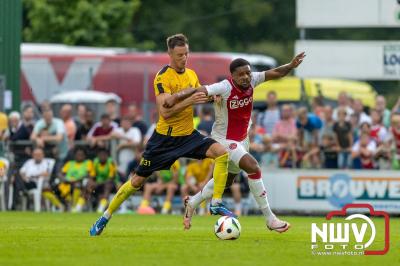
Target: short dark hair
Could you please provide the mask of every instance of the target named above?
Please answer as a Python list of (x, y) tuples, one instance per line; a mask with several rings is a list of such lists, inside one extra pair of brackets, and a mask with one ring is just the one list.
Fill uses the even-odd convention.
[(236, 58), (238, 59), (234, 59), (230, 64), (230, 71), (231, 75), (238, 67), (240, 67), (248, 65), (250, 66), (250, 63), (246, 60), (242, 58)]
[(184, 46), (189, 44), (187, 37), (184, 34), (180, 33), (168, 37), (167, 40), (166, 39), (168, 49), (173, 49), (177, 46)]
[(109, 114), (104, 114), (106, 113), (102, 114), (100, 118), (101, 120), (106, 119), (111, 119), (111, 118)]

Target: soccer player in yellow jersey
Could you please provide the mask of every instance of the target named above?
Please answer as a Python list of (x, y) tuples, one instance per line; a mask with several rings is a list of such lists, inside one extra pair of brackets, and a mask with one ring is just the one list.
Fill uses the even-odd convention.
[[(147, 144), (140, 163), (134, 174), (131, 174), (130, 179), (121, 187), (105, 212), (90, 229), (90, 236), (100, 235), (113, 214), (127, 198), (142, 187), (147, 177), (155, 171), (169, 169), (174, 162), (181, 157), (197, 159), (212, 158), (215, 162), (213, 174), (215, 182), (213, 195), (210, 207), (211, 214), (236, 216), (224, 206), (221, 199), (225, 188), (228, 173), (227, 169), (229, 158), (227, 151), (223, 146), (211, 138), (204, 136), (194, 129), (193, 122), (193, 112), (192, 105), (208, 102), (208, 98), (204, 92), (194, 93), (188, 97), (183, 90), (189, 87), (195, 88), (200, 86), (196, 73), (186, 67), (189, 51), (188, 39), (182, 34), (177, 34), (167, 38), (168, 54), (170, 58), (170, 64), (162, 68), (155, 77), (154, 86), (159, 117), (156, 129)], [(180, 101), (170, 108), (165, 108), (165, 101), (173, 95)]]

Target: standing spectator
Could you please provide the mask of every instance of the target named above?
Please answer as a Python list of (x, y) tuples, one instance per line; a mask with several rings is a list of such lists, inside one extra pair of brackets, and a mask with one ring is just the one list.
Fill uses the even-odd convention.
[(383, 119), (381, 113), (376, 110), (377, 109), (372, 109), (370, 113), (371, 115), (372, 124), (371, 127), (370, 136), (374, 139), (377, 144), (378, 145), (386, 140), (388, 136), (388, 132), (386, 128), (382, 123)]
[(308, 152), (303, 156), (303, 162), (305, 165), (309, 165), (309, 158), (315, 155), (320, 155), (321, 159), (321, 167), (327, 169), (337, 169), (338, 167), (338, 148), (337, 143), (335, 140), (334, 136), (330, 134), (326, 135), (322, 136), (321, 144), (319, 147), (315, 147)]
[(63, 160), (66, 156), (68, 152), (68, 144), (67, 137), (63, 121), (58, 118), (54, 118), (51, 109), (47, 109), (43, 111), (43, 118), (37, 121), (35, 125), (31, 136), (31, 140), (35, 142), (38, 147), (44, 148), (49, 145), (56, 144), (57, 148), (55, 152), (52, 152), (57, 155), (58, 159)]
[(267, 95), (267, 101), (266, 99), (267, 108), (265, 111), (260, 113), (257, 118), (257, 124), (263, 128), (267, 134), (272, 135), (273, 129), (276, 123), (279, 121), (280, 117), (280, 113), (277, 102), (277, 95), (275, 91), (269, 91)]
[(127, 168), (125, 172), (126, 172), (126, 176), (122, 178), (126, 179), (124, 180), (122, 181), (125, 182), (129, 179), (129, 175), (132, 174), (134, 174), (136, 169), (139, 165), (141, 160), (142, 154), (144, 150), (143, 151), (143, 147), (138, 147), (136, 153), (135, 152), (135, 157), (129, 162)]
[(132, 127), (138, 127), (143, 137), (146, 133), (148, 128), (146, 124), (142, 119), (139, 113), (139, 111), (136, 105), (134, 104), (130, 104), (128, 107), (128, 112), (127, 116), (131, 119), (132, 125)]
[(333, 118), (336, 122), (338, 118), (338, 110), (342, 108), (345, 108), (347, 115), (346, 119), (347, 121), (350, 120), (350, 116), (352, 115), (354, 111), (351, 106), (350, 98), (347, 93), (348, 92), (343, 91), (339, 93), (338, 98), (338, 104), (337, 108), (334, 109), (333, 114)]
[[(298, 136), (300, 143), (300, 147), (304, 150), (308, 151), (319, 146), (319, 132), (322, 126), (322, 122), (320, 118), (312, 113), (308, 113), (306, 107), (301, 107), (298, 111), (298, 117), (296, 123), (298, 130)], [(320, 163), (319, 156), (311, 156), (310, 160), (315, 168)]]
[(400, 169), (400, 114), (394, 113), (392, 116), (391, 120), (390, 135), (391, 139), (390, 139), (393, 144), (394, 148), (393, 159), (392, 157), (393, 167), (395, 169)]
[(324, 120), (325, 107), (324, 102), (324, 97), (321, 95), (313, 98), (312, 105), (312, 110), (314, 114), (315, 114), (323, 120)]
[(27, 132), (27, 134), (23, 134), (23, 138), (22, 136), (21, 139), (29, 140), (31, 134), (33, 130), (35, 123), (35, 116), (33, 107), (31, 105), (27, 105), (23, 108), (22, 115), (22, 122), (25, 129), (23, 130)]
[(105, 147), (106, 143), (105, 142), (111, 139), (113, 130), (119, 126), (114, 122), (113, 122), (108, 114), (102, 114), (100, 123), (96, 123), (91, 129), (88, 133), (87, 138), (93, 146)]
[(298, 109), (298, 117), (296, 122), (296, 126), (298, 130), (298, 136), (300, 143), (301, 146), (307, 146), (309, 145), (318, 146), (318, 142), (319, 130), (320, 130), (322, 126), (322, 122), (320, 118), (315, 115), (311, 113), (308, 113), (306, 107), (302, 107)]
[(390, 110), (386, 108), (386, 100), (384, 96), (383, 95), (379, 95), (376, 97), (375, 104), (375, 108), (377, 112), (379, 112), (382, 117), (382, 122), (384, 126), (388, 129), (390, 126), (391, 122), (390, 120), (391, 112)]
[(288, 104), (283, 104), (282, 107), (281, 118), (275, 125), (272, 132), (272, 141), (275, 143), (286, 143), (288, 139), (294, 138), (297, 137), (297, 131), (296, 122), (294, 118), (293, 110), (293, 106)]
[(6, 140), (10, 139), (11, 140), (16, 140), (15, 135), (16, 137), (18, 130), (19, 132), (22, 125), (20, 114), (19, 112), (15, 111), (14, 111), (9, 114), (8, 119), (9, 124), (7, 129), (4, 134), (3, 139)]
[(296, 168), (300, 167), (300, 163), (302, 159), (302, 153), (301, 149), (297, 144), (297, 140), (298, 139), (294, 138), (292, 139), (288, 139), (287, 146), (286, 144), (285, 148), (281, 149), (279, 153), (279, 166), (282, 168)]
[(361, 133), (359, 141), (358, 141), (353, 145), (352, 150), (352, 156), (354, 161), (355, 159), (355, 168), (358, 169), (374, 169), (374, 158), (376, 150), (376, 145), (375, 141), (371, 139), (370, 135), (368, 133), (362, 132), (364, 133)]
[(351, 154), (351, 148), (353, 144), (352, 126), (350, 122), (346, 121), (347, 113), (346, 108), (340, 108), (338, 111), (338, 120), (333, 126), (333, 130), (335, 134), (336, 143), (338, 144), (339, 153), (338, 154), (338, 168), (343, 169), (351, 168), (351, 164), (352, 162), (350, 154)]
[(8, 119), (6, 114), (0, 111), (0, 140), (3, 139), (3, 136), (6, 130), (7, 128), (8, 130)]
[(320, 135), (321, 139), (324, 135), (331, 135), (333, 138), (335, 133), (334, 134), (333, 128), (335, 121), (334, 119), (333, 121), (333, 108), (330, 106), (328, 105), (323, 108), (322, 115), (321, 113), (323, 123), (322, 127), (320, 131)]
[(371, 120), (370, 116), (367, 115), (364, 111), (364, 107), (361, 99), (354, 99), (353, 106), (354, 113), (358, 115), (359, 119), (359, 123), (360, 125), (365, 122), (371, 124)]
[(296, 123), (294, 117), (293, 111), (293, 106), (288, 104), (282, 105), (281, 118), (274, 127), (272, 134), (272, 146), (276, 145), (278, 150), (285, 149), (287, 144), (289, 140), (297, 137), (297, 130)]
[(112, 133), (113, 137), (120, 139), (117, 147), (118, 155), (118, 170), (124, 177), (127, 173), (125, 172), (129, 163), (135, 156), (135, 149), (141, 144), (142, 138), (139, 129), (135, 127), (131, 127), (131, 121), (128, 117), (124, 117), (121, 121), (121, 126), (115, 129)]
[(212, 109), (208, 107), (204, 106), (202, 110), (202, 114), (203, 114), (200, 122), (197, 128), (200, 132), (210, 137), (212, 128), (214, 122), (213, 113), (213, 109)]
[(108, 100), (105, 104), (105, 111), (110, 117), (110, 119), (119, 125), (121, 121), (120, 120), (118, 106), (117, 102), (115, 100), (111, 99), (112, 100)]
[(87, 138), (87, 136), (90, 130), (94, 125), (94, 114), (92, 110), (88, 109), (85, 112), (84, 116), (80, 117), (76, 135), (75, 140), (86, 140)]
[(150, 138), (154, 132), (158, 119), (158, 112), (154, 112), (152, 115), (152, 124), (151, 124), (143, 138), (143, 146), (145, 146)]
[(74, 141), (77, 130), (77, 127), (73, 119), (72, 114), (72, 105), (68, 104), (63, 104), (60, 110), (60, 117), (63, 121), (69, 143), (69, 145), (70, 149), (73, 145), (73, 141)]
[(77, 109), (77, 115), (74, 119), (75, 122), (78, 128), (81, 124), (83, 124), (85, 120), (85, 116), (88, 109), (87, 108), (85, 104), (78, 104)]
[(378, 145), (375, 155), (374, 160), (375, 160), (377, 169), (385, 170), (389, 170), (392, 169), (392, 158), (393, 158), (392, 154), (392, 150), (391, 143), (390, 139), (386, 139)]

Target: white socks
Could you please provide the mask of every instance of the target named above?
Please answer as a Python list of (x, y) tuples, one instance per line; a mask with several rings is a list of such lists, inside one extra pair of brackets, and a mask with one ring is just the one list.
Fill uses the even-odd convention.
[(267, 194), (265, 189), (264, 184), (261, 178), (257, 179), (254, 179), (248, 178), (248, 182), (250, 190), (254, 197), (261, 210), (267, 221), (271, 219), (275, 218), (275, 216), (271, 210), (268, 201)]
[(196, 208), (200, 205), (202, 201), (212, 198), (213, 192), (214, 183), (214, 179), (210, 179), (200, 192), (199, 190), (199, 192), (196, 195), (192, 196), (189, 202), (190, 206), (194, 208)]
[[(254, 179), (248, 178), (248, 183), (252, 194), (260, 208), (267, 221), (271, 219), (275, 218), (275, 216), (270, 208), (268, 201), (267, 195), (262, 178)], [(189, 203), (192, 208), (196, 208), (200, 205), (202, 201), (212, 198), (213, 192), (214, 180), (210, 179), (203, 189), (195, 195), (191, 197)]]

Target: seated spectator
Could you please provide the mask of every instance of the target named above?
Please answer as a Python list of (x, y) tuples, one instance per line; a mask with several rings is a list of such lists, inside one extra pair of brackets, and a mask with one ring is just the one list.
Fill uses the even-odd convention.
[(346, 121), (347, 113), (346, 109), (340, 108), (338, 111), (338, 121), (334, 123), (333, 128), (335, 135), (336, 142), (338, 145), (339, 152), (338, 155), (338, 160), (337, 164), (340, 169), (347, 169), (351, 168), (352, 161), (351, 156), (351, 149), (353, 145), (353, 141), (352, 126), (350, 122)]
[(113, 122), (108, 114), (103, 114), (101, 117), (101, 121), (93, 126), (89, 132), (87, 136), (87, 138), (90, 142), (92, 146), (105, 147), (107, 145), (106, 141), (110, 140), (112, 136), (112, 131), (119, 126), (114, 122)]
[(77, 130), (76, 137), (75, 135), (75, 140), (86, 140), (89, 132), (94, 125), (94, 114), (92, 110), (88, 109), (87, 109), (83, 117), (82, 118), (80, 114), (80, 120)]
[(297, 144), (297, 140), (298, 139), (294, 138), (292, 139), (288, 139), (287, 145), (279, 151), (279, 166), (282, 168), (299, 168), (302, 160), (303, 152), (302, 154), (302, 149)]
[(150, 205), (152, 193), (160, 194), (166, 191), (166, 195), (161, 212), (163, 214), (168, 214), (171, 210), (172, 205), (171, 202), (174, 195), (178, 188), (179, 176), (181, 167), (178, 160), (172, 165), (170, 170), (163, 170), (156, 172), (157, 181), (152, 183), (146, 183), (144, 186), (143, 195), (143, 199), (139, 207), (138, 212), (140, 214), (152, 214), (156, 213), (152, 209)]
[(24, 163), (22, 167), (19, 171), (21, 177), (24, 184), (24, 188), (29, 191), (38, 187), (38, 183), (41, 178), (43, 181), (42, 192), (42, 196), (47, 199), (56, 207), (60, 210), (63, 210), (63, 207), (60, 201), (52, 191), (50, 184), (50, 178), (54, 165), (50, 160), (44, 157), (44, 152), (42, 148), (35, 148), (33, 151), (32, 158), (28, 160)]
[(53, 147), (52, 152), (58, 159), (63, 160), (66, 156), (68, 152), (68, 144), (67, 137), (63, 121), (60, 119), (53, 117), (53, 112), (49, 109), (43, 110), (43, 118), (36, 122), (31, 136), (31, 140), (35, 142), (37, 146), (46, 150), (55, 145), (55, 150)]
[(134, 158), (135, 154), (135, 149), (140, 145), (142, 140), (140, 130), (137, 128), (132, 126), (130, 119), (128, 117), (124, 117), (121, 121), (121, 127), (114, 129), (112, 133), (112, 137), (119, 139), (117, 148), (118, 156), (118, 170), (124, 177), (127, 173), (124, 171), (126, 171), (129, 162)]
[(309, 158), (314, 155), (318, 155), (319, 154), (321, 158), (321, 167), (327, 169), (337, 169), (338, 167), (338, 151), (339, 149), (336, 142), (334, 137), (332, 135), (328, 134), (327, 135), (323, 135), (321, 143), (319, 147), (315, 147), (310, 151), (305, 154), (303, 158), (303, 163), (307, 165), (309, 165)]
[(370, 111), (372, 123), (371, 127), (370, 136), (374, 139), (377, 144), (378, 145), (383, 142), (388, 138), (388, 132), (384, 125), (382, 123), (383, 119), (381, 115), (375, 108)]
[(73, 145), (73, 141), (74, 141), (77, 130), (77, 126), (72, 116), (72, 105), (70, 104), (63, 104), (60, 110), (60, 117), (63, 121), (67, 136), (69, 143), (69, 144), (70, 149)]
[(98, 152), (98, 156), (94, 159), (93, 163), (94, 173), (94, 177), (90, 177), (86, 185), (86, 199), (89, 203), (90, 198), (93, 193), (97, 193), (99, 202), (97, 210), (98, 213), (103, 213), (106, 208), (108, 204), (108, 200), (111, 192), (116, 189), (117, 175), (117, 167), (114, 161), (110, 156), (108, 151), (105, 149), (100, 149)]
[[(184, 199), (191, 194), (193, 195), (199, 192), (207, 183), (212, 177), (214, 163), (212, 159), (207, 158), (202, 160), (193, 160), (186, 166), (186, 170), (184, 182), (181, 187), (181, 195), (182, 199)], [(203, 214), (205, 205), (204, 204), (202, 210)]]
[(353, 145), (352, 152), (352, 157), (354, 161), (355, 159), (355, 168), (358, 169), (374, 169), (374, 158), (376, 151), (376, 144), (374, 140), (372, 139), (368, 133), (363, 132), (362, 134), (361, 132), (360, 139)]
[(74, 152), (74, 160), (70, 160), (63, 166), (62, 170), (61, 183), (58, 187), (62, 197), (67, 204), (70, 209), (71, 207), (73, 212), (81, 212), (85, 204), (85, 200), (84, 196), (82, 192), (83, 188), (83, 182), (85, 178), (95, 178), (95, 173), (92, 161), (86, 159), (86, 154), (84, 149), (78, 148)]
[(142, 119), (140, 115), (138, 107), (134, 104), (130, 104), (128, 107), (128, 109), (127, 116), (128, 116), (132, 123), (132, 127), (138, 127), (141, 132), (142, 136), (144, 136), (147, 132), (148, 127), (147, 126), (145, 122)]
[(111, 99), (112, 100), (108, 100), (105, 104), (105, 113), (109, 115), (111, 120), (117, 124), (120, 125), (121, 119), (120, 121), (119, 113), (118, 104), (115, 100)]

